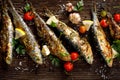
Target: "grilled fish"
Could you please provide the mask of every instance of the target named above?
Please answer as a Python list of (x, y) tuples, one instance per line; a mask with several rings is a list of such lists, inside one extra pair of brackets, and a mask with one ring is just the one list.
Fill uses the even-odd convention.
[(8, 0), (9, 5), (10, 3), (10, 8), (9, 9), (13, 17), (13, 21), (16, 28), (19, 28), (23, 30), (24, 32), (25, 30), (26, 35), (20, 39), (21, 43), (23, 43), (24, 44), (28, 54), (32, 59), (33, 61), (39, 64), (40, 64), (44, 63), (42, 61), (42, 57), (41, 52), (39, 48), (39, 46), (35, 38), (34, 37), (34, 36), (27, 25), (22, 18), (17, 12), (15, 9), (15, 8), (12, 3), (11, 0)]
[(92, 28), (92, 29), (94, 36), (95, 39), (97, 43), (100, 50), (101, 55), (102, 55), (106, 62), (109, 67), (112, 67), (113, 60), (113, 56), (111, 47), (108, 41), (107, 42), (106, 36), (101, 26), (100, 25), (100, 24), (97, 17), (97, 13), (94, 11), (92, 11), (93, 18), (93, 22), (94, 22), (91, 28)]
[[(93, 62), (93, 53), (90, 45), (86, 38), (84, 38), (80, 37), (79, 33), (70, 27), (68, 27), (65, 23), (61, 21), (56, 18), (58, 21), (57, 26), (55, 28), (60, 32), (62, 32), (65, 38), (70, 41), (71, 44), (72, 42), (72, 46), (75, 47), (76, 50), (80, 53), (81, 53), (82, 56), (84, 56), (85, 60), (90, 64), (94, 63)], [(54, 17), (52, 16), (56, 17), (49, 11), (51, 10), (46, 9), (46, 15), (49, 17)]]
[(3, 3), (2, 10), (2, 23), (3, 25), (0, 33), (1, 37), (0, 36), (1, 48), (1, 52), (5, 54), (6, 57), (5, 60), (7, 64), (11, 64), (12, 63), (13, 51), (13, 44), (12, 46), (13, 35), (14, 31), (12, 22), (10, 17), (8, 13), (7, 6), (4, 4)]
[(58, 38), (57, 37), (53, 31), (48, 27), (44, 21), (35, 11), (33, 7), (32, 6), (32, 10), (35, 16), (34, 20), (35, 22), (38, 33), (39, 36), (43, 38), (44, 38), (45, 42), (46, 40), (47, 45), (49, 48), (51, 52), (51, 54), (55, 55), (56, 56), (62, 60), (65, 61), (71, 61), (71, 58), (69, 53)]
[(109, 27), (111, 35), (114, 39), (120, 39), (120, 26), (116, 23), (111, 14), (111, 13), (108, 12), (107, 15), (109, 23)]

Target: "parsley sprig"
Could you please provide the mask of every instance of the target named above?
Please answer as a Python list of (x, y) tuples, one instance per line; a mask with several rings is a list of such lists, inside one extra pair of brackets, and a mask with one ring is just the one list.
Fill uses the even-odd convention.
[(25, 47), (22, 45), (18, 39), (13, 39), (13, 44), (14, 48), (17, 53), (18, 54), (22, 55), (26, 53)]
[(82, 0), (78, 2), (76, 6), (74, 6), (74, 11), (82, 11), (83, 10), (83, 6), (84, 6), (83, 0)]
[(24, 11), (27, 12), (31, 10), (30, 4), (29, 3), (25, 3), (27, 4), (24, 6)]
[(114, 42), (113, 40), (112, 48), (114, 48), (118, 53), (116, 57), (119, 59), (120, 59), (120, 40), (115, 40)]
[(59, 59), (56, 57), (52, 55), (49, 55), (49, 59), (50, 59), (53, 66), (58, 67), (60, 66), (60, 59)]

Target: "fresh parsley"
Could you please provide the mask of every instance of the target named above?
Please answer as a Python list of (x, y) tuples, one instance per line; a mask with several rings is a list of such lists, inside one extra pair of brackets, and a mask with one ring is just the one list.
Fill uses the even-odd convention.
[(50, 26), (55, 27), (58, 25), (56, 23), (52, 21), (50, 25)]
[(84, 6), (83, 0), (81, 0), (81, 2), (80, 0), (74, 8), (74, 11), (82, 11), (83, 10), (83, 6)]
[(18, 55), (19, 53), (21, 55), (26, 53), (25, 47), (22, 45), (18, 39), (13, 39), (13, 44), (14, 48)]
[(31, 7), (30, 9), (30, 4), (26, 3), (25, 7), (24, 8), (25, 12), (26, 12), (30, 11)]
[(119, 54), (116, 56), (119, 60), (120, 58), (120, 40), (115, 40), (114, 42), (113, 40), (112, 48), (114, 48)]
[(52, 55), (49, 55), (49, 59), (50, 59), (53, 66), (58, 67), (60, 66), (60, 59), (59, 59), (56, 57)]

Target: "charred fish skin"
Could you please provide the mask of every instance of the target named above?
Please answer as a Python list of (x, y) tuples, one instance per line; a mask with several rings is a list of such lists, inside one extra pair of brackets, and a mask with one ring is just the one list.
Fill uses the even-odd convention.
[(111, 35), (114, 39), (120, 39), (120, 27), (115, 21), (113, 18), (111, 13), (107, 12), (107, 15), (109, 23), (109, 27)]
[(17, 12), (15, 9), (15, 8), (12, 3), (11, 0), (8, 0), (9, 5), (10, 3), (10, 8), (9, 9), (13, 17), (13, 21), (16, 28), (20, 28), (25, 31), (26, 35), (19, 40), (23, 43), (23, 44), (25, 47), (28, 54), (32, 59), (33, 61), (39, 64), (40, 64), (44, 63), (42, 61), (42, 57), (41, 52), (39, 48), (39, 46), (35, 38), (34, 37), (34, 36), (27, 25), (22, 18)]
[(49, 48), (51, 52), (51, 54), (55, 55), (56, 56), (62, 60), (65, 61), (71, 61), (71, 58), (69, 53), (58, 38), (57, 37), (53, 31), (48, 27), (43, 19), (37, 14), (33, 8), (32, 6), (32, 10), (35, 16), (34, 20), (35, 22), (36, 27), (38, 32), (38, 36), (42, 37), (43, 39), (44, 37), (45, 42), (46, 40), (47, 45)]
[(69, 40), (79, 53), (81, 53), (82, 56), (84, 56), (85, 60), (90, 64), (94, 63), (93, 62), (93, 55), (91, 47), (89, 43), (86, 38), (80, 38), (80, 36), (78, 32), (69, 27), (64, 23), (60, 21), (59, 21), (56, 28), (62, 32), (65, 37), (65, 38)]
[(13, 35), (14, 31), (12, 22), (8, 13), (7, 6), (4, 4), (3, 3), (2, 10), (2, 23), (3, 25), (0, 34), (1, 32), (1, 38), (0, 36), (1, 40), (0, 38), (1, 44), (1, 49), (2, 51), (5, 55), (6, 56), (5, 61), (8, 65), (12, 63), (13, 53), (13, 44), (12, 46)]
[(96, 12), (92, 11), (93, 21), (94, 22), (92, 26), (91, 26), (95, 41), (97, 42), (97, 45), (99, 49), (101, 54), (105, 60), (108, 66), (111, 67), (112, 67), (113, 61), (113, 56), (111, 47), (109, 43), (106, 38), (106, 36), (101, 26), (100, 25), (99, 20), (98, 20)]
[[(71, 46), (75, 47), (78, 52), (81, 53), (82, 57), (83, 55), (84, 57), (87, 62), (87, 63), (92, 64), (93, 62), (93, 53), (90, 45), (86, 38), (81, 38), (78, 32), (73, 29), (70, 27), (69, 27), (63, 22), (59, 20), (58, 21), (57, 26), (55, 27), (58, 31), (63, 33), (64, 37), (68, 40), (69, 40), (69, 42), (73, 45)], [(55, 16), (47, 9), (46, 10), (46, 15), (49, 17)]]

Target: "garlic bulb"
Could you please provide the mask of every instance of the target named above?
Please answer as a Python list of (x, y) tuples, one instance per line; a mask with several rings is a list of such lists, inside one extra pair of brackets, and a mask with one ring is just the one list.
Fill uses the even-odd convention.
[(81, 18), (79, 14), (80, 13), (71, 13), (69, 16), (69, 20), (74, 24), (79, 24), (80, 21), (81, 23)]
[(72, 4), (72, 2), (71, 4), (70, 2), (66, 4), (66, 11), (70, 12), (73, 11), (74, 7)]

